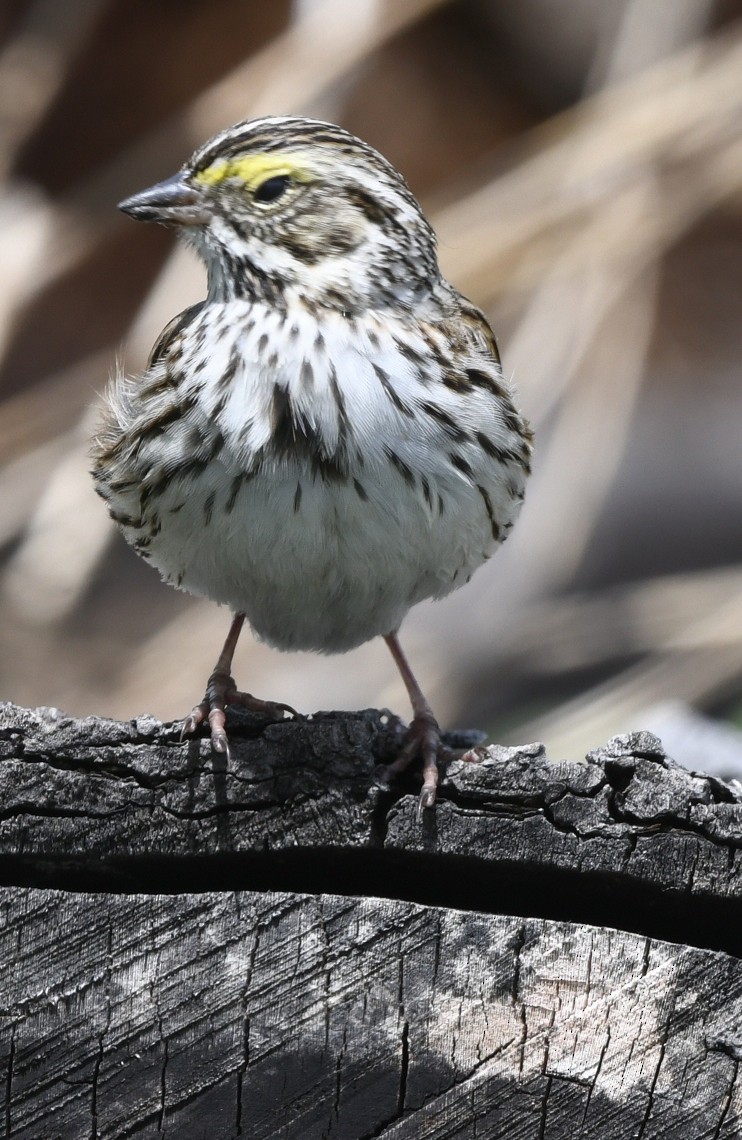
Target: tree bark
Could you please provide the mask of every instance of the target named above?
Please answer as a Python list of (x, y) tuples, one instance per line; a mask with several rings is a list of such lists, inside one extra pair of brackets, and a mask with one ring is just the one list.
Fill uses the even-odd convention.
[(415, 781), (388, 791), (373, 784), (373, 768), (394, 753), (399, 726), (375, 711), (272, 723), (246, 716), (233, 718), (229, 764), (202, 739), (180, 743), (177, 730), (146, 717), (123, 723), (4, 706), (0, 710), (0, 940), (0, 1048), (5, 1064), (5, 1136), (26, 1140), (132, 1137), (371, 1140), (659, 1138), (731, 1140), (742, 1135), (742, 923), (742, 799), (736, 787), (675, 767), (646, 732), (616, 738), (580, 763), (549, 763), (541, 747), (478, 749), (475, 762), (455, 761), (442, 782), (438, 806), (418, 822)]

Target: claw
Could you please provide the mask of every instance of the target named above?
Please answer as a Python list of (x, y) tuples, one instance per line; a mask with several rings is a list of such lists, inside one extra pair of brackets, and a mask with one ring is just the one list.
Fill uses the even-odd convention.
[(212, 748), (216, 753), (228, 754), (228, 740), (226, 732), (226, 716), (224, 706), (220, 707), (221, 702), (216, 704), (208, 714), (208, 718), (211, 731), (211, 740)]
[(180, 742), (183, 743), (187, 737), (193, 734), (197, 729), (207, 718), (209, 711), (209, 705), (206, 698), (201, 703), (193, 708), (191, 712), (184, 720), (180, 735)]
[(423, 784), (418, 801), (417, 816), (419, 822), (422, 818), (422, 811), (435, 806), (439, 772), (439, 761), (447, 757), (450, 751), (441, 744), (441, 736), (438, 724), (431, 715), (425, 714), (414, 718), (407, 730), (405, 741), (395, 760), (388, 764), (379, 766), (374, 773), (375, 782), (386, 789), (394, 777), (408, 768), (416, 759), (421, 757), (423, 762)]
[(283, 703), (266, 701), (255, 698), (251, 693), (235, 690), (230, 694), (228, 703), (239, 705), (248, 709), (261, 712), (274, 719), (281, 719), (286, 712), (295, 717), (300, 715), (293, 707)]
[(416, 819), (418, 824), (422, 823), (423, 813), (425, 809), (433, 808), (435, 805), (436, 795), (436, 791), (435, 787), (432, 788), (423, 786), (419, 796), (416, 814)]
[(263, 701), (248, 693), (237, 690), (234, 680), (225, 669), (217, 667), (209, 678), (205, 695), (203, 699), (184, 720), (180, 736), (181, 743), (208, 720), (212, 748), (215, 752), (226, 756), (228, 763), (231, 759), (231, 755), (226, 727), (226, 708), (231, 705), (240, 706), (278, 720), (282, 719), (286, 713), (298, 718), (298, 712), (287, 704)]
[(419, 816), (424, 808), (431, 808), (435, 805), (439, 773), (438, 764), (440, 737), (436, 726), (437, 739), (434, 744), (427, 733), (423, 746), (423, 786), (420, 794), (418, 812)]
[(215, 753), (225, 755), (227, 761), (231, 761), (231, 755), (228, 738), (226, 734), (223, 730), (212, 731), (211, 740), (212, 749)]

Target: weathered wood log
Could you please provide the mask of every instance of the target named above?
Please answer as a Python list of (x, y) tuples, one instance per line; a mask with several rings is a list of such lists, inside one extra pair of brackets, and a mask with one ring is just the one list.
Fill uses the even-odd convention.
[(649, 733), (616, 738), (582, 763), (548, 763), (540, 747), (481, 750), (478, 762), (455, 762), (443, 782), (437, 808), (418, 823), (413, 784), (387, 792), (373, 785), (373, 768), (393, 751), (397, 728), (379, 713), (331, 714), (280, 723), (235, 718), (229, 765), (201, 739), (180, 744), (176, 730), (145, 717), (126, 724), (4, 706), (0, 718), (0, 882), (2, 958), (0, 1048), (5, 1068), (5, 1136), (30, 1140), (127, 1137), (435, 1140), (482, 1137), (533, 1140), (662, 1138), (731, 1140), (742, 1135), (742, 924), (742, 799), (736, 788), (674, 767)]

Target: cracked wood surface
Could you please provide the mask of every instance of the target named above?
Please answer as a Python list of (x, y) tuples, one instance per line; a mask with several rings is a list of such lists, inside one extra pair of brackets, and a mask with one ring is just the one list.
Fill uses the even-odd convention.
[(416, 823), (414, 786), (387, 791), (374, 787), (370, 774), (394, 747), (397, 728), (377, 713), (333, 714), (278, 725), (244, 717), (235, 723), (230, 766), (201, 740), (180, 744), (175, 731), (147, 717), (124, 724), (4, 706), (0, 713), (0, 940), (0, 1045), (5, 1061), (5, 1136), (37, 1140), (84, 1137), (273, 1138), (277, 1140), (450, 1138), (731, 1140), (742, 1135), (742, 967), (741, 802), (736, 788), (674, 767), (649, 733), (616, 738), (582, 764), (549, 764), (540, 747), (479, 750), (477, 762), (451, 765), (436, 812)]
[(453, 1138), (664, 1138), (739, 1137), (742, 1124), (742, 1090), (737, 1075), (742, 1046), (742, 965), (726, 955), (646, 939), (635, 934), (543, 920), (476, 914), (391, 900), (242, 892), (140, 896), (85, 895), (13, 888), (5, 891), (2, 928), (3, 977), (1, 1023), (6, 1075), (6, 1135), (19, 1139), (155, 1136), (310, 1140), (321, 1137), (449, 1140)]

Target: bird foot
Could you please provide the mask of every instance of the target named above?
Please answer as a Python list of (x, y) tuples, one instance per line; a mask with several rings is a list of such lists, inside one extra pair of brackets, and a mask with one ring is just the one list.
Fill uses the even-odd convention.
[(413, 719), (406, 730), (404, 742), (396, 760), (377, 769), (377, 777), (385, 786), (418, 759), (422, 758), (423, 774), (423, 782), (418, 801), (417, 819), (421, 820), (423, 810), (434, 807), (439, 776), (439, 761), (447, 759), (451, 750), (442, 744), (441, 731), (437, 722), (431, 714), (420, 714)]
[(237, 689), (235, 681), (228, 672), (216, 669), (209, 678), (204, 698), (185, 719), (181, 733), (181, 740), (193, 733), (205, 720), (209, 721), (212, 748), (215, 752), (225, 754), (230, 759), (229, 743), (226, 731), (226, 707), (235, 705), (267, 716), (274, 719), (282, 719), (285, 713), (297, 716), (297, 712), (291, 706), (281, 703), (265, 701)]

